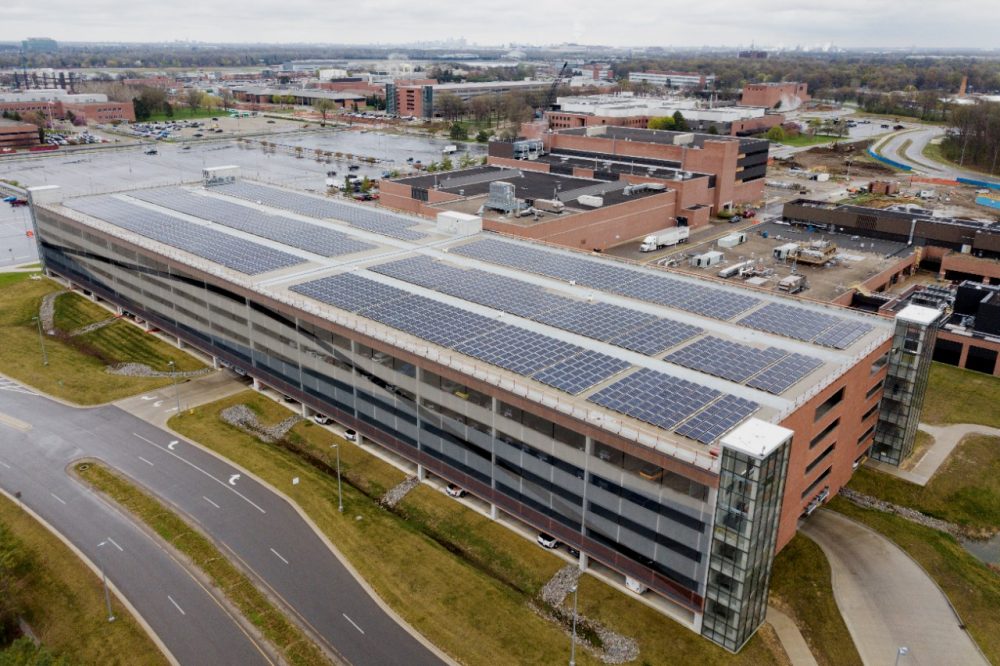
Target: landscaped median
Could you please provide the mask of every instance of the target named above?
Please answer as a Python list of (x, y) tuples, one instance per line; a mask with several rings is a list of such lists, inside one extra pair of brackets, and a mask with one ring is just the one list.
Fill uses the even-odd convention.
[[(10, 500), (0, 496), (0, 664), (87, 664), (149, 666), (166, 664), (167, 660), (131, 614), (118, 607), (115, 622), (108, 623), (101, 581), (62, 541)], [(41, 643), (38, 648), (27, 638), (21, 638), (12, 648), (6, 645), (16, 635), (17, 617), (22, 618)]]
[(237, 569), (223, 553), (205, 536), (157, 500), (127, 480), (93, 461), (76, 464), (75, 471), (84, 480), (135, 516), (161, 537), (193, 562), (211, 581), (281, 654), (288, 664), (307, 665), (330, 663), (322, 651), (265, 596), (247, 576)]
[[(117, 320), (99, 329), (74, 335), (83, 327), (113, 318), (113, 314), (77, 293), (56, 294), (64, 289), (61, 285), (36, 273), (0, 273), (0, 340), (0, 372), (53, 396), (84, 405), (103, 403), (171, 384), (171, 377), (124, 376), (108, 373), (108, 367), (124, 363), (142, 363), (159, 372), (169, 371), (172, 360), (179, 372), (198, 370), (206, 367), (192, 356), (125, 321)], [(53, 299), (52, 333), (39, 334), (39, 323), (33, 318), (41, 316), (42, 301), (47, 296)]]

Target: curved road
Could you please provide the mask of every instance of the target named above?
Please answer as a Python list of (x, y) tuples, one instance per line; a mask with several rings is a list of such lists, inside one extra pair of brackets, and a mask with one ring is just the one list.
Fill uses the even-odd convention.
[[(207, 593), (142, 531), (66, 473), (67, 464), (84, 456), (95, 457), (122, 471), (197, 523), (256, 575), (263, 587), (284, 601), (342, 661), (358, 666), (419, 666), (444, 663), (444, 659), (404, 628), (373, 599), (290, 504), (231, 465), (112, 405), (86, 409), (67, 407), (0, 378), (0, 487), (11, 493), (20, 490), (24, 501), (96, 562), (103, 553), (112, 580), (182, 664), (256, 664), (269, 662), (257, 647)], [(111, 537), (116, 545), (97, 550), (97, 544)]]
[[(892, 135), (876, 148), (876, 152), (896, 161), (911, 166), (915, 172), (936, 178), (953, 179), (960, 177), (984, 181), (1000, 183), (997, 179), (988, 177), (981, 173), (965, 170), (960, 167), (935, 161), (923, 155), (922, 152), (931, 141), (944, 135), (945, 127), (927, 127), (919, 129), (903, 131)], [(907, 141), (911, 141), (905, 150), (903, 148)]]
[(813, 515), (802, 527), (802, 531), (819, 545), (829, 560), (835, 599), (864, 663), (874, 665), (893, 663), (898, 647), (906, 646), (909, 653), (898, 662), (907, 666), (958, 664), (965, 666), (989, 664), (963, 627), (944, 594), (922, 569), (904, 552), (886, 538), (864, 526), (830, 510), (822, 510)]

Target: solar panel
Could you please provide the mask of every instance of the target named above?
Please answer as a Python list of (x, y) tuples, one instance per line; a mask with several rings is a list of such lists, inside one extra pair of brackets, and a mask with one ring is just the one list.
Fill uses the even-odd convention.
[(356, 312), (373, 305), (401, 299), (411, 295), (407, 292), (351, 273), (343, 273), (291, 286), (290, 290), (350, 312)]
[(417, 295), (410, 295), (402, 299), (385, 302), (361, 310), (358, 314), (448, 348), (454, 348), (461, 343), (487, 332), (497, 329), (501, 324), (495, 320)]
[(773, 347), (762, 349), (726, 340), (712, 336), (706, 336), (666, 356), (665, 360), (735, 382), (742, 382), (785, 356), (786, 352)]
[(580, 347), (532, 331), (509, 325), (501, 325), (500, 328), (456, 346), (456, 350), (484, 361), (526, 376), (529, 376), (545, 367), (552, 365), (573, 355), (585, 351)]
[(230, 235), (162, 213), (106, 196), (66, 201), (66, 206), (143, 236), (248, 275), (257, 275), (278, 269), (305, 263), (305, 259), (264, 245)]
[(605, 342), (625, 330), (633, 329), (655, 320), (654, 316), (619, 306), (606, 303), (577, 302), (567, 299), (568, 303), (565, 307), (542, 313), (533, 318), (538, 321)]
[(589, 401), (662, 428), (669, 429), (720, 396), (721, 392), (648, 368), (643, 368), (587, 397)]
[(738, 397), (726, 394), (705, 409), (686, 421), (674, 431), (679, 434), (696, 440), (705, 444), (710, 444), (727, 432), (733, 427), (754, 413), (759, 408), (759, 404)]
[(423, 222), (413, 217), (389, 212), (364, 205), (319, 198), (245, 181), (238, 182), (213, 186), (211, 191), (273, 207), (320, 219), (333, 219), (355, 227), (376, 233), (405, 240), (420, 240), (428, 236), (411, 228)]
[(533, 378), (548, 385), (575, 395), (609, 378), (630, 367), (629, 363), (592, 350), (588, 350), (559, 362), (534, 374)]
[(649, 355), (656, 355), (699, 334), (703, 333), (703, 330), (695, 326), (666, 319), (657, 319), (638, 328), (615, 336), (607, 341), (613, 344), (634, 351)]
[(128, 193), (130, 197), (203, 219), (327, 257), (332, 257), (372, 249), (378, 246), (360, 241), (339, 231), (280, 215), (270, 215), (256, 209), (211, 197), (199, 196), (179, 187), (153, 189)]
[(869, 324), (850, 320), (831, 314), (821, 313), (782, 303), (770, 303), (740, 319), (737, 323), (752, 328), (830, 347), (843, 349), (874, 328)]
[(766, 391), (776, 395), (780, 394), (822, 365), (822, 360), (796, 353), (792, 353), (754, 377), (747, 382), (748, 386)]

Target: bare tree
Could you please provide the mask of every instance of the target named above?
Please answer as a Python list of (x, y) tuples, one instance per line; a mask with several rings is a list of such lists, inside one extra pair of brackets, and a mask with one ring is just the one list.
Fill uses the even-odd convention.
[(316, 111), (320, 114), (322, 119), (321, 124), (325, 126), (328, 115), (336, 106), (334, 102), (325, 98), (319, 98), (314, 101), (313, 106)]
[(442, 117), (448, 120), (454, 121), (465, 115), (467, 110), (466, 103), (456, 95), (452, 93), (443, 93), (438, 96), (434, 103), (436, 112), (440, 113)]
[(187, 91), (185, 97), (185, 101), (193, 113), (196, 111), (203, 105), (203, 94), (199, 89), (192, 88)]

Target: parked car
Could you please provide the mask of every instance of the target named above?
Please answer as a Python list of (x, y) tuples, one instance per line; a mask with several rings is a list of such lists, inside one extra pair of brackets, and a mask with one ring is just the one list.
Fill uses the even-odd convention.
[(449, 483), (445, 490), (448, 495), (455, 498), (459, 498), (464, 497), (468, 492), (455, 484)]
[(555, 537), (543, 532), (538, 534), (536, 540), (538, 544), (548, 549), (555, 549), (559, 547), (560, 543)]
[(158, 154), (158, 153), (157, 149), (153, 148), (146, 150), (145, 153), (147, 155), (154, 155)]
[(314, 422), (321, 425), (326, 425), (330, 423), (330, 419), (328, 416), (318, 413), (313, 416)]
[(344, 437), (347, 441), (356, 442), (357, 440), (357, 434), (355, 430), (351, 429), (346, 429)]
[(580, 558), (580, 551), (577, 549), (567, 544), (566, 547), (568, 554), (576, 558)]

